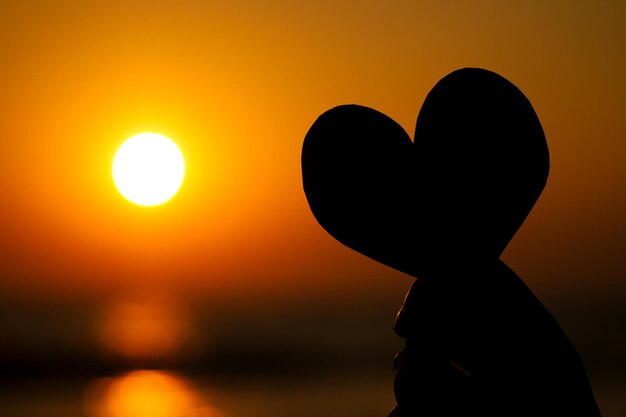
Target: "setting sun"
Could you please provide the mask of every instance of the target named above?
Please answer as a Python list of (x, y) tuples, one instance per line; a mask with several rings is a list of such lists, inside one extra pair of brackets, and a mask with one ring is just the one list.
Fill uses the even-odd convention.
[(166, 202), (176, 194), (182, 183), (185, 171), (184, 159), (181, 152), (175, 143), (166, 137), (155, 133), (141, 133), (130, 138), (120, 146), (113, 161), (113, 179), (118, 190), (125, 198), (134, 203), (143, 206), (155, 206)]

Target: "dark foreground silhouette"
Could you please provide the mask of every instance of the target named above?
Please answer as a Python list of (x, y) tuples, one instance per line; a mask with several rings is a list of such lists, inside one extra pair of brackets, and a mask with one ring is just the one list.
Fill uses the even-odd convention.
[(390, 414), (396, 416), (600, 416), (580, 355), (552, 316), (517, 275), (498, 258), (533, 207), (546, 184), (549, 168), (548, 150), (541, 124), (529, 101), (517, 87), (499, 75), (482, 69), (461, 69), (446, 76), (429, 92), (417, 119), (414, 142), (396, 122), (375, 110), (355, 105), (338, 106), (321, 115), (307, 133), (302, 150), (303, 188), (314, 216), (329, 233), (345, 245), (384, 264), (416, 277), (396, 320), (395, 332), (406, 340), (406, 347), (397, 356), (394, 364), (397, 407)]

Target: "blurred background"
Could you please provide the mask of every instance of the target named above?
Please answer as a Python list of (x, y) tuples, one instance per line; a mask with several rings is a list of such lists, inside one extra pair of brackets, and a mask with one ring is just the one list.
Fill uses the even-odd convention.
[[(626, 49), (626, 3), (616, 0), (598, 2), (396, 1), (227, 2), (150, 0), (94, 1), (6, 0), (0, 3), (0, 414), (5, 417), (39, 416), (138, 417), (385, 416), (393, 406), (392, 359), (403, 343), (392, 331), (395, 316), (413, 279), (348, 250), (327, 234), (314, 220), (301, 188), (300, 153), (303, 137), (318, 115), (339, 104), (356, 103), (380, 110), (399, 122), (411, 135), (423, 99), (438, 80), (455, 69), (471, 66), (495, 70), (518, 86), (531, 101), (543, 125), (551, 152), (551, 173), (546, 190), (503, 257), (555, 315), (582, 355), (604, 417), (626, 415), (626, 218), (626, 141)], [(128, 137), (148, 130), (173, 138), (185, 155), (187, 172), (183, 187), (171, 202), (154, 208), (137, 207), (119, 196), (111, 177), (111, 163), (118, 146)]]

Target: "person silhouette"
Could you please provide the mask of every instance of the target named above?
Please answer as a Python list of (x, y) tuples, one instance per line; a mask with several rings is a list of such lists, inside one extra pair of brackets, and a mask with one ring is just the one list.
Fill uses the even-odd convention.
[(580, 356), (557, 322), (522, 280), (499, 257), (531, 210), (545, 186), (549, 170), (548, 148), (542, 126), (530, 102), (516, 86), (496, 73), (481, 68), (464, 68), (446, 75), (429, 92), (418, 115), (413, 142), (401, 126), (380, 112), (360, 105), (342, 105), (326, 111), (313, 123), (304, 140), (301, 157), (303, 188), (312, 212), (322, 227), (343, 244), (375, 260), (416, 278), (395, 321), (394, 331), (405, 340), (405, 347), (394, 359), (394, 388), (397, 405), (389, 415), (394, 417), (431, 416), (601, 416)]

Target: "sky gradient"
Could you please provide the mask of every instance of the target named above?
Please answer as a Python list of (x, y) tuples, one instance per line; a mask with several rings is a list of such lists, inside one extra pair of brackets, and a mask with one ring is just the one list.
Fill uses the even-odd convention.
[[(2, 89), (2, 203), (0, 207), (3, 291), (65, 295), (97, 294), (131, 285), (171, 285), (184, 291), (259, 290), (279, 291), (286, 286), (352, 285), (357, 282), (378, 287), (382, 275), (395, 274), (340, 246), (316, 224), (308, 208), (301, 188), (300, 151), (304, 135), (317, 116), (337, 104), (355, 103), (370, 106), (394, 118), (411, 134), (424, 96), (441, 77), (458, 68), (476, 65), (500, 73), (519, 87), (531, 101), (543, 125), (551, 153), (551, 173), (546, 190), (504, 255), (514, 268), (540, 291), (626, 291), (622, 281), (626, 235), (624, 184), (626, 177), (625, 81), (626, 55), (623, 50), (625, 5), (616, 1), (573, 5), (568, 2), (468, 3), (385, 2), (245, 3), (230, 6), (203, 2), (39, 2), (5, 2), (2, 7), (1, 75)], [(149, 130), (169, 136), (179, 144), (187, 161), (187, 176), (179, 195), (167, 205), (151, 209), (133, 206), (118, 195), (111, 179), (111, 162), (116, 148), (130, 135)]]

